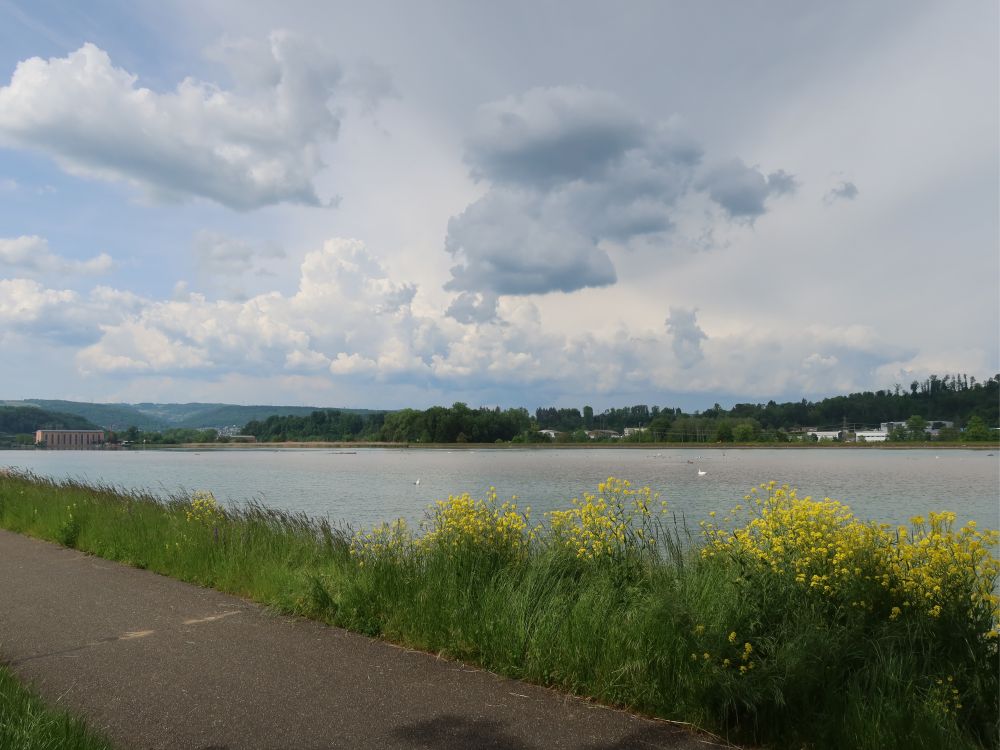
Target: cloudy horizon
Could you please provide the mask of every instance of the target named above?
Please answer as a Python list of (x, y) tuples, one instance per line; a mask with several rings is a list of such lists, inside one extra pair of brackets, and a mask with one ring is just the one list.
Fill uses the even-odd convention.
[(321, 3), (168, 2), (154, 6), (111, 1), (89, 9), (46, 2), (0, 1), (0, 399), (44, 398), (110, 402), (216, 402), (388, 408), (442, 404), (611, 407), (637, 403), (698, 409), (721, 403), (814, 399), (962, 372), (983, 379), (1000, 371), (1000, 84), (997, 4), (991, 2), (843, 4), (634, 2), (617, 9), (598, 3)]

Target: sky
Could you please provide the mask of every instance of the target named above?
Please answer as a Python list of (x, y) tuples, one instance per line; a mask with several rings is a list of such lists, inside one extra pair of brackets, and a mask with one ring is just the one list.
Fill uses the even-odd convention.
[(1000, 371), (1000, 21), (995, 0), (807, 3), (789, 1), (705, 2), (334, 2), (0, 0), (0, 399), (51, 398), (107, 402), (212, 402), (391, 408), (445, 405), (609, 407), (643, 403), (694, 409), (890, 388), (936, 373), (988, 377)]

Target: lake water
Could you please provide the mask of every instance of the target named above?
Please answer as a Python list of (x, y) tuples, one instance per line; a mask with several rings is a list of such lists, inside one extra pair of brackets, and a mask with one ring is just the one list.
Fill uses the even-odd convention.
[(801, 495), (833, 498), (849, 504), (861, 518), (898, 524), (930, 510), (955, 510), (960, 522), (972, 519), (989, 528), (1000, 528), (1000, 460), (995, 451), (948, 450), (738, 449), (734, 450), (538, 449), (363, 449), (353, 450), (259, 448), (203, 451), (0, 451), (0, 466), (15, 467), (53, 478), (72, 478), (149, 491), (161, 495), (205, 489), (229, 505), (256, 498), (269, 506), (348, 523), (355, 528), (400, 517), (419, 522), (428, 503), (466, 491), (479, 495), (493, 485), (502, 500), (517, 494), (519, 506), (531, 505), (534, 518), (546, 510), (561, 508), (611, 475), (654, 488), (678, 514), (695, 524), (712, 510), (725, 511), (757, 484), (772, 480), (798, 487)]

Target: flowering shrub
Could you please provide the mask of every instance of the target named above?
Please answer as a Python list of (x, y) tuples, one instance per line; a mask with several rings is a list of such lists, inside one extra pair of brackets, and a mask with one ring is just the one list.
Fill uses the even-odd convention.
[(483, 499), (475, 499), (468, 493), (453, 495), (429, 507), (427, 520), (422, 524), (422, 534), (416, 537), (403, 519), (378, 525), (369, 531), (356, 533), (351, 540), (350, 554), (361, 566), (378, 561), (403, 561), (413, 555), (440, 549), (498, 553), (503, 556), (525, 552), (534, 534), (533, 530), (527, 533), (530, 507), (522, 515), (513, 501), (497, 504), (497, 494), (493, 487)]
[(485, 498), (476, 500), (468, 492), (458, 496), (452, 495), (445, 501), (437, 501), (431, 510), (428, 520), (423, 525), (425, 532), (418, 543), (425, 548), (437, 546), (448, 548), (474, 548), (503, 553), (517, 553), (524, 550), (532, 537), (532, 533), (526, 534), (530, 515), (530, 506), (522, 516), (513, 500), (497, 505), (497, 492), (491, 487)]
[[(659, 527), (657, 511), (654, 507), (659, 498), (649, 487), (633, 488), (629, 481), (610, 477), (599, 485), (597, 494), (585, 493), (582, 501), (574, 497), (571, 509), (547, 512), (551, 543), (567, 548), (579, 558), (592, 560), (604, 556), (620, 556), (628, 551), (653, 550), (656, 546)], [(666, 504), (662, 501), (658, 513), (666, 512)]]
[[(1000, 562), (990, 551), (998, 544), (998, 531), (979, 531), (973, 521), (955, 531), (955, 513), (931, 513), (928, 520), (918, 516), (911, 519), (912, 529), (860, 521), (847, 506), (827, 498), (821, 501), (798, 497), (795, 490), (772, 483), (762, 485), (745, 498), (753, 518), (743, 526), (731, 530), (711, 522), (701, 523), (705, 542), (700, 554), (706, 558), (726, 553), (746, 563), (750, 560), (775, 575), (786, 577), (821, 598), (896, 620), (902, 617), (942, 618), (983, 624), (979, 637), (996, 639), (1000, 600), (994, 590), (1000, 571)], [(733, 519), (744, 510), (741, 504), (733, 509)]]
[(193, 493), (190, 502), (190, 506), (186, 513), (186, 518), (189, 523), (196, 523), (208, 526), (214, 526), (224, 520), (225, 515), (211, 491), (200, 490)]

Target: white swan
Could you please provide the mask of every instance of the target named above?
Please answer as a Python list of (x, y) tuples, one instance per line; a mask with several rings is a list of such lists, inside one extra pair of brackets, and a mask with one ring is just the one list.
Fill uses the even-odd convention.
[(703, 476), (707, 474), (707, 471), (703, 470), (698, 470), (698, 476)]

